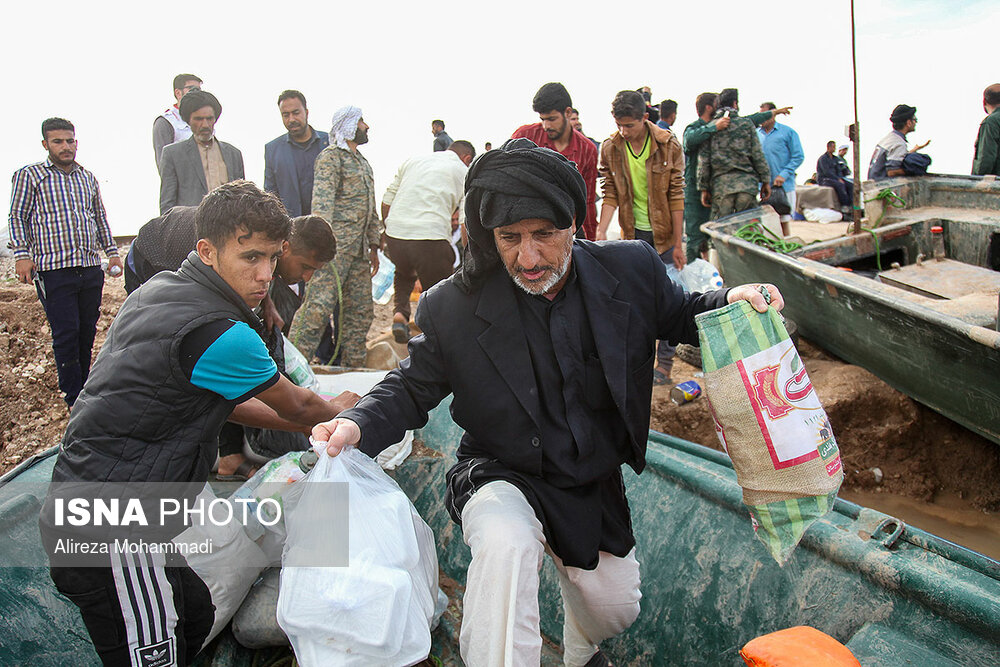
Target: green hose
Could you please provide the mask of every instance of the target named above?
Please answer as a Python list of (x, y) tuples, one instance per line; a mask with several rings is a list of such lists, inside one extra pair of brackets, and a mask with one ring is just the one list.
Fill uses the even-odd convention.
[(803, 244), (795, 242), (786, 241), (761, 224), (760, 221), (754, 221), (741, 227), (735, 232), (734, 236), (751, 243), (762, 246), (779, 253), (786, 254), (802, 248)]

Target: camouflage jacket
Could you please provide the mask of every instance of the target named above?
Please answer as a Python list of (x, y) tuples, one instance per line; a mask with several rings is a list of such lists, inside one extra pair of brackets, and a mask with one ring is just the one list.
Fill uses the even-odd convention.
[(740, 117), (733, 109), (720, 109), (715, 118), (728, 111), (732, 120), (727, 131), (717, 133), (704, 143), (698, 153), (697, 172), (698, 191), (712, 191), (713, 197), (740, 192), (756, 193), (761, 183), (770, 183), (770, 171), (753, 122), (749, 117)]
[(314, 185), (312, 199), (312, 214), (321, 216), (330, 223), (335, 235), (339, 254), (367, 256), (368, 248), (379, 245), (383, 226), (376, 211), (373, 174), (370, 164), (360, 152), (354, 152), (330, 145), (317, 156), (314, 169)]

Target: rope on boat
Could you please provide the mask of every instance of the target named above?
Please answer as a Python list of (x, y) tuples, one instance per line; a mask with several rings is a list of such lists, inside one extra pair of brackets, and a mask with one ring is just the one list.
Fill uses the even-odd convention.
[(885, 215), (887, 207), (896, 208), (903, 208), (907, 205), (906, 201), (893, 190), (886, 188), (873, 197), (865, 200), (865, 203), (879, 200), (883, 200), (883, 209), (878, 219), (873, 226), (875, 228), (879, 227)]
[(883, 268), (882, 268), (880, 255), (879, 240), (874, 230), (869, 228), (862, 227), (861, 230), (869, 232), (872, 236), (874, 241), (875, 255), (876, 262), (878, 271), (882, 272)]
[(758, 220), (747, 224), (741, 227), (735, 232), (734, 236), (748, 242), (765, 247), (775, 252), (786, 254), (802, 248), (803, 244), (795, 242), (786, 241), (763, 225)]

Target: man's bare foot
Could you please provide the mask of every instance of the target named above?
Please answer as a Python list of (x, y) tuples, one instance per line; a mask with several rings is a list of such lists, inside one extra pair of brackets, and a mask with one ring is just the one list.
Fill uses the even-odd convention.
[(241, 453), (237, 453), (220, 457), (218, 464), (216, 478), (222, 481), (245, 481), (254, 475), (257, 471), (259, 467), (251, 462)]

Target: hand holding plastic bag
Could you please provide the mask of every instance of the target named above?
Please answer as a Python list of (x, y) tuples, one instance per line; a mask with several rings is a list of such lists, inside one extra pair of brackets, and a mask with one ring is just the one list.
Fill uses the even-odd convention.
[(424, 659), (430, 651), (430, 630), (437, 592), (437, 562), (433, 535), (399, 487), (372, 459), (354, 448), (345, 448), (337, 457), (329, 457), (322, 446), (320, 458), (313, 470), (298, 485), (298, 493), (285, 498), (287, 535), (277, 613), (279, 623), (288, 636), (301, 665), (408, 665)]

